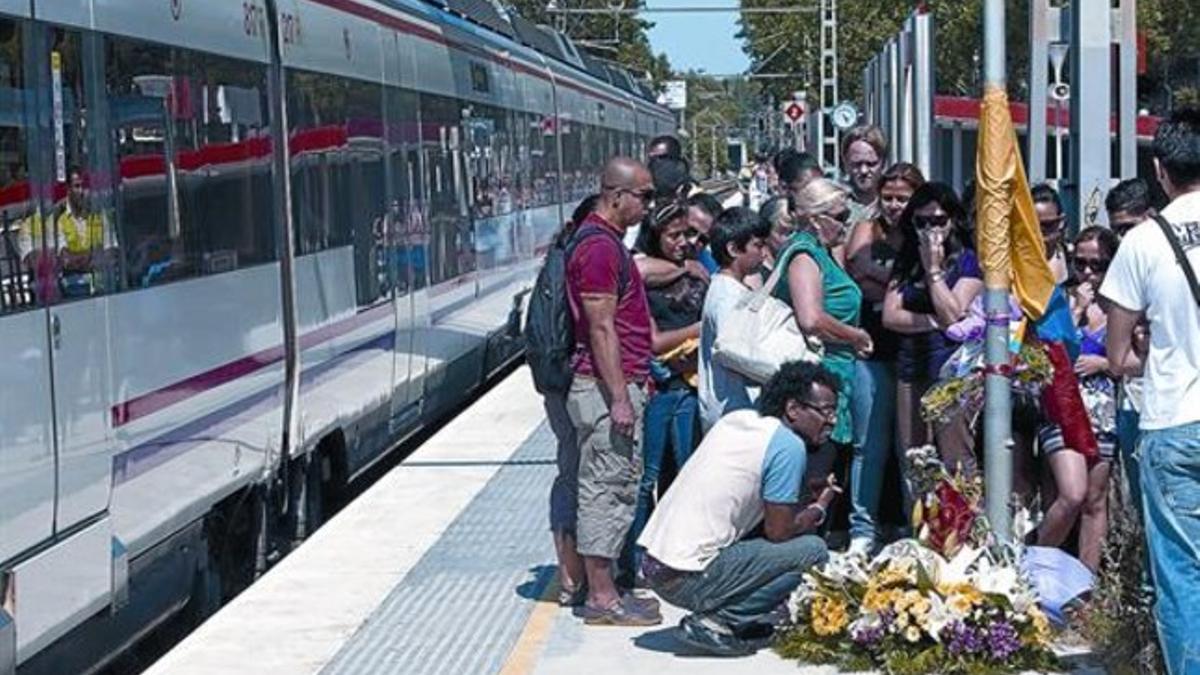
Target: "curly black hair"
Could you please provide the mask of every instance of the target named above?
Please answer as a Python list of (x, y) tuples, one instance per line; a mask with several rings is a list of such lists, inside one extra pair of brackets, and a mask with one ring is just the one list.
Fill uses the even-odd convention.
[(817, 384), (828, 388), (836, 394), (840, 389), (840, 383), (837, 377), (821, 365), (798, 361), (784, 363), (779, 371), (765, 384), (758, 402), (759, 413), (765, 416), (783, 418), (789, 400), (805, 403), (811, 400), (813, 385)]

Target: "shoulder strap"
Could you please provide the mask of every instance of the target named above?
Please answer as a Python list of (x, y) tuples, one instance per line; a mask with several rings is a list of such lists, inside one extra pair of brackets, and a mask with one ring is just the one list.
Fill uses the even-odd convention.
[(1188, 259), (1182, 245), (1169, 222), (1159, 214), (1152, 216), (1166, 237), (1173, 251), (1178, 263), (1182, 268), (1187, 279), (1192, 295), (1198, 306), (1200, 306), (1200, 283), (1197, 279), (1195, 271)]
[(565, 247), (565, 265), (569, 263), (576, 247), (591, 237), (600, 235), (608, 237), (616, 243), (620, 251), (620, 259), (618, 285), (618, 297), (623, 296), (628, 287), (630, 279), (630, 266), (632, 257), (620, 239), (616, 235), (604, 228), (594, 225), (584, 224), (573, 233)]

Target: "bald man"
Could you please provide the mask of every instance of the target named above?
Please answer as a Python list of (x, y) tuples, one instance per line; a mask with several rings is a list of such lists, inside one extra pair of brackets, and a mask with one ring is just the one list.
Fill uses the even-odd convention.
[(641, 426), (652, 348), (653, 330), (643, 283), (622, 240), (626, 230), (641, 223), (654, 192), (651, 174), (640, 162), (624, 157), (612, 159), (604, 168), (601, 191), (595, 211), (583, 221), (574, 237), (575, 244), (566, 267), (568, 297), (574, 323), (576, 350), (572, 366), (575, 374), (567, 405), (579, 442), (578, 500), (575, 548), (583, 558), (588, 590), (581, 613), (588, 625), (646, 626), (662, 622), (657, 603), (618, 593), (611, 571), (632, 522), (642, 468)]

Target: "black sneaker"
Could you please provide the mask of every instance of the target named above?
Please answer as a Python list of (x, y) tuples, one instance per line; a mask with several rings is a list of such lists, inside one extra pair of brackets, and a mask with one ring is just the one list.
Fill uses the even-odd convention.
[(746, 656), (754, 653), (757, 649), (739, 638), (725, 625), (709, 617), (690, 614), (682, 619), (679, 626), (681, 639), (689, 645), (707, 654), (715, 656)]

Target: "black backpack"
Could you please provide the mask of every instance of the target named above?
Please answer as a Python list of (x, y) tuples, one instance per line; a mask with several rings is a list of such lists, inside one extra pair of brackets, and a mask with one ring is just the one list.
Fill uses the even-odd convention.
[[(624, 245), (615, 234), (595, 225), (584, 225), (564, 242), (558, 241), (547, 251), (545, 262), (538, 276), (530, 297), (524, 334), (526, 359), (532, 374), (536, 390), (543, 395), (566, 393), (570, 387), (573, 377), (570, 360), (576, 349), (573, 320), (567, 294), (566, 266), (575, 248), (587, 238), (598, 235), (611, 237), (624, 250)], [(624, 294), (629, 278), (628, 268), (630, 257), (627, 253), (622, 255), (619, 276), (619, 296)]]

